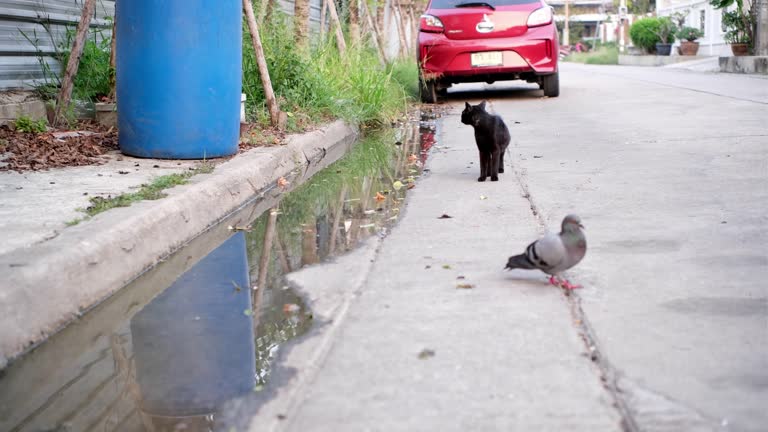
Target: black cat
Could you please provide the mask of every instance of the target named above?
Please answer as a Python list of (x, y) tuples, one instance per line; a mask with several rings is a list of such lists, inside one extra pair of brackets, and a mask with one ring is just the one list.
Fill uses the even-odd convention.
[(504, 173), (503, 157), (510, 140), (509, 130), (500, 116), (491, 114), (485, 111), (486, 102), (482, 101), (479, 105), (472, 106), (468, 102), (461, 116), (461, 123), (473, 126), (476, 142), (480, 156), (480, 176), (477, 181), (484, 182), (487, 176), (491, 176), (491, 181), (498, 181), (498, 173)]

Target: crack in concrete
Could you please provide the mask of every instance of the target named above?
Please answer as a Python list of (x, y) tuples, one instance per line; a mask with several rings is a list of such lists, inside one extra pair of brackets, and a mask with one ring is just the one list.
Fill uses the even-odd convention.
[[(577, 293), (563, 289), (564, 296), (567, 302), (576, 327), (580, 337), (584, 343), (588, 354), (588, 358), (593, 362), (600, 372), (600, 379), (603, 386), (608, 392), (613, 400), (613, 404), (621, 417), (621, 427), (624, 432), (639, 432), (640, 429), (624, 396), (618, 385), (620, 375), (602, 353), (594, 330), (581, 306), (581, 298)], [(528, 171), (515, 163), (512, 167), (516, 180), (522, 191), (522, 197), (528, 201), (538, 226), (540, 234), (547, 230), (547, 224), (538, 206), (534, 201), (526, 180)], [(507, 160), (514, 160), (510, 150), (508, 150)]]

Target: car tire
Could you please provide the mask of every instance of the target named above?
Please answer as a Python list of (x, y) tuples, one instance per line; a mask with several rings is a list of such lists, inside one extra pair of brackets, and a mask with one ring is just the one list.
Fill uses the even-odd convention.
[(422, 103), (427, 103), (432, 104), (437, 103), (438, 95), (436, 81), (432, 80), (425, 80), (420, 77), (419, 82), (420, 98)]
[(559, 72), (550, 75), (546, 75), (542, 77), (541, 82), (541, 87), (544, 93), (544, 96), (551, 97), (558, 97), (560, 92), (559, 89)]

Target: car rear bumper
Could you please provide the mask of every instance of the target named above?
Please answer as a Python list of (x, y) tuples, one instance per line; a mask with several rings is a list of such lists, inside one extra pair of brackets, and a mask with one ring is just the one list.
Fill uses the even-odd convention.
[[(443, 78), (454, 82), (471, 81), (483, 81), (493, 79), (511, 79), (522, 74), (546, 75), (557, 72), (558, 52), (559, 48), (555, 31), (553, 26), (542, 26), (528, 31), (523, 37), (493, 38), (478, 40), (451, 40), (446, 38), (444, 34), (419, 33), (419, 48), (418, 59), (424, 77)], [(471, 66), (471, 53), (501, 50), (504, 63), (500, 66), (476, 67)]]

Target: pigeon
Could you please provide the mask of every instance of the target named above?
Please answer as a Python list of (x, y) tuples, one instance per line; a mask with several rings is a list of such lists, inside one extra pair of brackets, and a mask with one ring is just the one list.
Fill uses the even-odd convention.
[(586, 253), (586, 241), (580, 217), (574, 214), (569, 214), (563, 220), (560, 234), (550, 233), (530, 244), (523, 254), (512, 256), (508, 259), (505, 269), (538, 269), (550, 275), (549, 282), (554, 285), (567, 289), (582, 288), (578, 285), (573, 285), (566, 279), (560, 280), (560, 273), (572, 268), (582, 260)]

